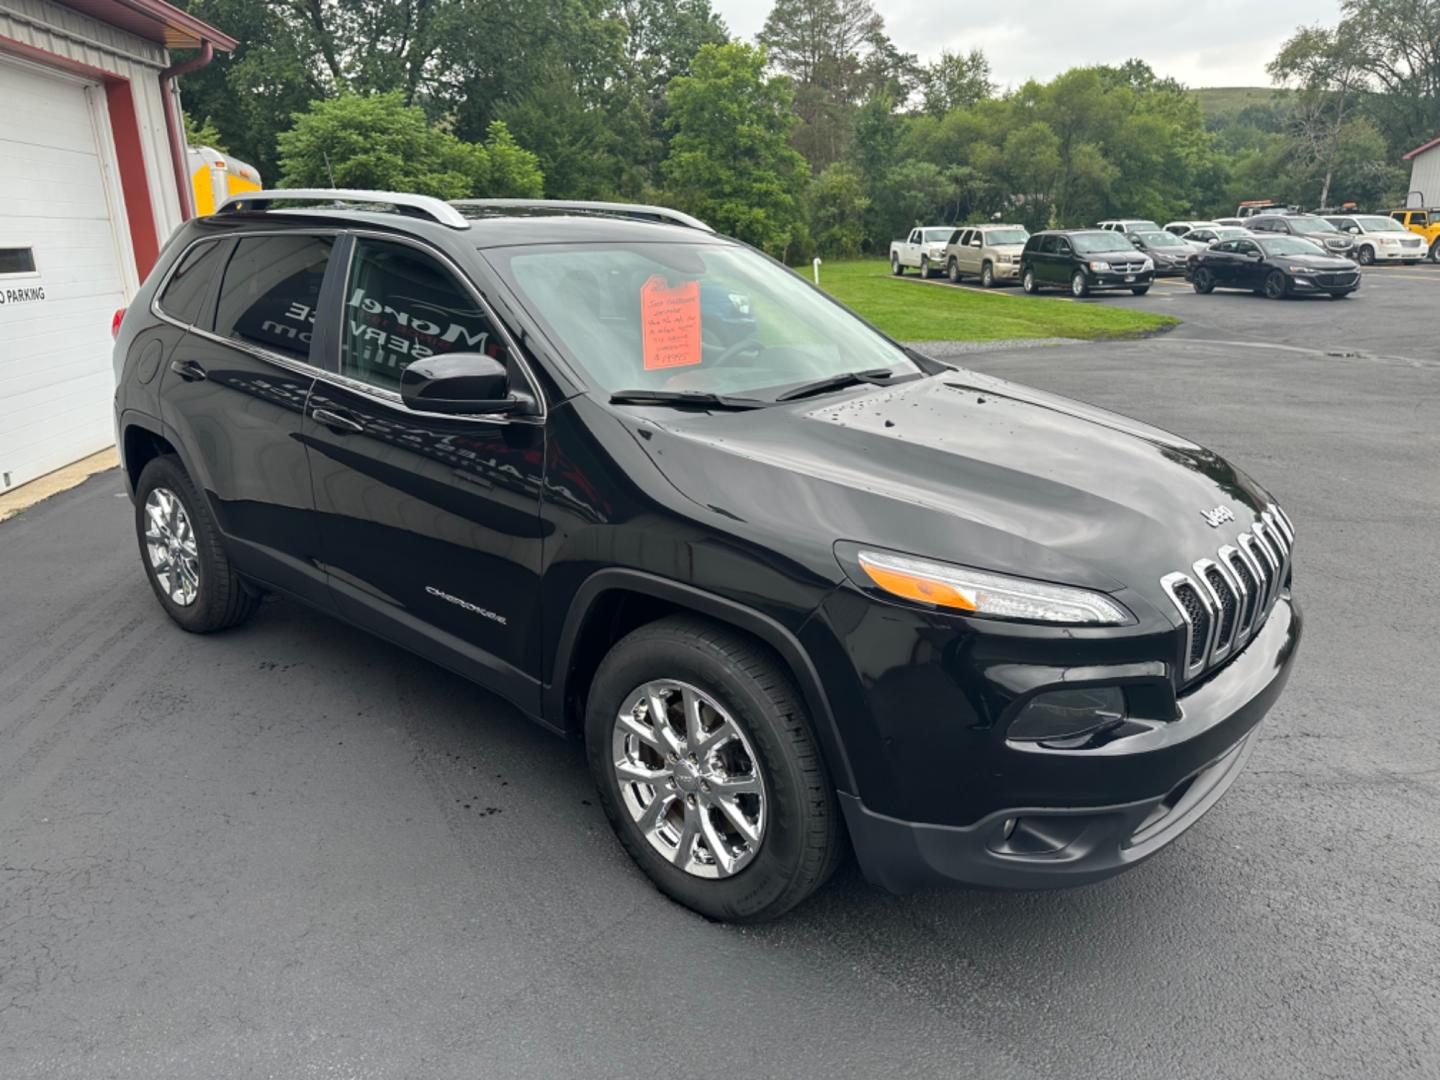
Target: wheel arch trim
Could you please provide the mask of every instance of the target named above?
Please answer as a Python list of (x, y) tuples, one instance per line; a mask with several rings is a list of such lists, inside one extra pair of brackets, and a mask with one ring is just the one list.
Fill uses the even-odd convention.
[(746, 605), (680, 582), (638, 570), (616, 567), (599, 569), (581, 583), (568, 607), (553, 657), (552, 677), (544, 688), (543, 707), (546, 724), (568, 730), (565, 713), (569, 674), (580, 635), (597, 603), (608, 592), (627, 592), (673, 603), (680, 608), (710, 618), (756, 637), (775, 651), (793, 679), (811, 715), (818, 740), (836, 790), (854, 794), (858, 789), (836, 720), (818, 672), (798, 638), (775, 619)]

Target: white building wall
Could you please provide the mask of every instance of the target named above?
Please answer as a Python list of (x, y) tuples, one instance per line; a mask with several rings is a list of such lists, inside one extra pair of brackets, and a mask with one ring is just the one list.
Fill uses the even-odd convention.
[[(1440, 207), (1440, 146), (1436, 146), (1420, 154), (1411, 161), (1412, 172), (1409, 190), (1413, 192), (1423, 192), (1425, 207)], [(1410, 205), (1419, 205), (1420, 196), (1411, 196)]]
[(176, 189), (163, 110), (163, 97), (158, 76), (170, 63), (165, 48), (47, 0), (0, 0), (0, 35), (129, 80), (139, 127), (153, 219), (161, 246), (181, 221), (180, 194)]

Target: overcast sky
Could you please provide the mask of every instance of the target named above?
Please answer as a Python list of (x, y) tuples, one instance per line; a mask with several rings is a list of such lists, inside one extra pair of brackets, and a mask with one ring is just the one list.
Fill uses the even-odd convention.
[[(1170, 75), (1191, 86), (1269, 86), (1265, 65), (1299, 24), (1337, 23), (1339, 0), (1000, 0), (978, 4), (975, 0), (880, 0), (875, 6), (884, 15), (888, 32), (902, 51), (917, 53), (922, 61), (935, 57), (943, 47), (962, 52), (978, 46), (986, 52), (1001, 87), (1019, 84), (1031, 76), (1044, 80), (1070, 67), (1099, 63), (1116, 63), (1135, 56), (1148, 62), (1161, 75)], [(712, 0), (713, 7), (726, 19), (732, 33), (751, 41), (763, 24), (773, 0)]]

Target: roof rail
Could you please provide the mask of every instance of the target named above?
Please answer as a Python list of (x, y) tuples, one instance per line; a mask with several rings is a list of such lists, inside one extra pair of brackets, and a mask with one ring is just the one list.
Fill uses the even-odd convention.
[(393, 206), (402, 214), (414, 217), (424, 217), (453, 229), (469, 229), (470, 222), (450, 204), (436, 197), (415, 194), (355, 189), (338, 189), (267, 189), (238, 194), (226, 199), (215, 213), (222, 214), (247, 210), (265, 211), (273, 201), (284, 200), (379, 204)]
[(713, 233), (715, 228), (692, 216), (669, 208), (654, 205), (596, 201), (542, 200), (511, 198), (451, 200), (450, 205), (461, 209), (502, 211), (529, 210), (625, 217), (639, 220), (678, 225)]

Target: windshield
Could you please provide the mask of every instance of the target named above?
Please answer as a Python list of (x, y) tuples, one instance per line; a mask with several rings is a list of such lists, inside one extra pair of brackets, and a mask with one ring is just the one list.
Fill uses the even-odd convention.
[(1327, 221), (1320, 219), (1295, 217), (1290, 219), (1293, 228), (1296, 233), (1312, 234), (1317, 233), (1339, 233), (1337, 229)]
[(1165, 248), (1163, 247), (1183, 248), (1187, 247), (1180, 238), (1170, 233), (1162, 231), (1145, 231), (1136, 234), (1147, 247)]
[(1012, 228), (1008, 229), (992, 229), (984, 232), (985, 243), (992, 246), (999, 245), (1023, 245), (1028, 239), (1030, 234), (1024, 228)]
[(1257, 238), (1257, 242), (1268, 255), (1315, 255), (1319, 253), (1315, 244), (1311, 242), (1292, 237)]
[(923, 240), (926, 242), (947, 242), (949, 238), (953, 234), (955, 230), (950, 228), (931, 228), (922, 230)]
[(1111, 232), (1073, 233), (1071, 238), (1075, 251), (1082, 254), (1096, 254), (1120, 252), (1134, 253), (1134, 246), (1125, 236)]
[(903, 351), (782, 266), (746, 248), (723, 244), (634, 243), (502, 248), (484, 252), (570, 362), (604, 390), (641, 389), (748, 395), (854, 371), (886, 369), (903, 376), (922, 371)]
[(1361, 216), (1353, 219), (1367, 232), (1407, 232), (1404, 226), (1390, 218), (1375, 216)]
[(1160, 226), (1156, 222), (1143, 219), (1136, 219), (1123, 222), (1122, 223), (1127, 231), (1134, 232), (1159, 230)]

